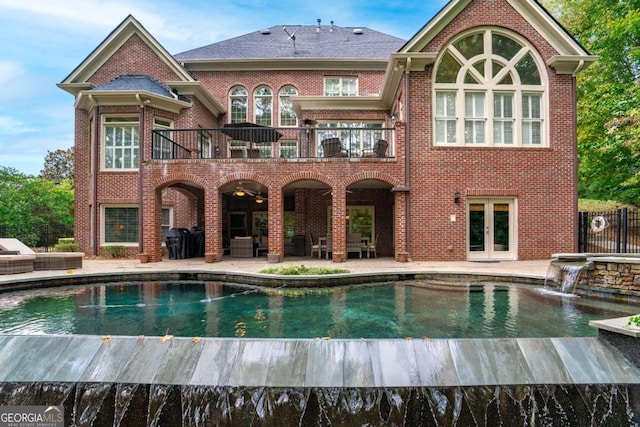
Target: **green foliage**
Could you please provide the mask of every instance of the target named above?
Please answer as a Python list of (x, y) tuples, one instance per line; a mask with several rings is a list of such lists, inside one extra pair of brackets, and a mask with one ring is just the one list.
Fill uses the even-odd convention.
[(46, 226), (58, 230), (63, 230), (63, 235), (73, 234), (73, 225), (74, 193), (71, 184), (66, 181), (57, 184), (51, 181), (23, 174), (12, 168), (0, 166), (0, 224), (4, 225), (13, 230), (20, 230), (13, 235), (31, 247), (43, 243), (38, 241), (38, 230)]
[(598, 61), (578, 75), (578, 139), (579, 161), (579, 193), (581, 197), (606, 200), (614, 199), (635, 205), (640, 205), (640, 73), (640, 0), (544, 0), (544, 4), (590, 53), (599, 57)]
[(56, 244), (54, 247), (54, 251), (57, 252), (77, 252), (79, 249), (79, 245), (73, 242), (66, 242), (62, 243), (63, 242)]
[(40, 172), (40, 177), (54, 182), (58, 184), (65, 181), (70, 182), (73, 188), (74, 176), (74, 148), (72, 147), (66, 150), (59, 149), (54, 151), (48, 151), (44, 161), (44, 169)]
[(103, 249), (105, 254), (110, 257), (113, 258), (124, 258), (126, 254), (126, 251), (125, 246), (121, 245), (108, 245), (110, 246), (105, 246)]
[(640, 315), (636, 315), (638, 316), (631, 316), (626, 326), (629, 327), (629, 326), (640, 327)]
[(578, 204), (578, 210), (582, 212), (600, 212), (619, 209), (626, 207), (631, 208), (636, 208), (631, 205), (625, 204), (615, 201), (608, 201), (588, 199), (579, 199)]
[(329, 268), (317, 267), (309, 267), (302, 265), (289, 265), (287, 266), (270, 267), (260, 271), (260, 273), (270, 274), (287, 275), (315, 275), (338, 274), (347, 273), (350, 271), (346, 269)]

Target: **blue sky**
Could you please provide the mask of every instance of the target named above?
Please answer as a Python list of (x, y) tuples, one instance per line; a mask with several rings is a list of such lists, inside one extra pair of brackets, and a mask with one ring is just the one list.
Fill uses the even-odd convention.
[(284, 0), (278, 1), (178, 0), (0, 0), (0, 166), (11, 167), (25, 174), (38, 175), (44, 166), (44, 159), (48, 150), (67, 149), (73, 145), (73, 97), (55, 86), (66, 77), (92, 52), (127, 15), (132, 14), (170, 53), (175, 54), (257, 30), (278, 25), (315, 25), (319, 17), (326, 26), (332, 19), (336, 25), (367, 27), (408, 40), (446, 4), (448, 0), (411, 1), (342, 0), (317, 2)]

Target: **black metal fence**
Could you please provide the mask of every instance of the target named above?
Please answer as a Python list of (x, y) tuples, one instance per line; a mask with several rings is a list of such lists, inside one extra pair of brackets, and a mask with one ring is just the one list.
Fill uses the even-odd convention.
[(615, 210), (598, 212), (579, 212), (579, 252), (604, 253), (640, 253), (640, 211), (634, 209), (623, 208)]
[(29, 247), (43, 250), (47, 252), (57, 244), (59, 238), (74, 237), (74, 232), (73, 227), (68, 227), (45, 225), (34, 227), (29, 227), (11, 226), (4, 224), (0, 224), (0, 238), (16, 238)]

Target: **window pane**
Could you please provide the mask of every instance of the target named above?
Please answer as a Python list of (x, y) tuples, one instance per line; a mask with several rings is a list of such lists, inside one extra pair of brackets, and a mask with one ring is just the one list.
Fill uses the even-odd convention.
[(138, 207), (106, 207), (104, 211), (105, 231), (105, 243), (136, 243), (138, 240)]
[(342, 95), (345, 96), (356, 96), (357, 94), (357, 79), (355, 78), (343, 78), (343, 82)]
[(465, 58), (469, 59), (484, 52), (484, 33), (479, 33), (467, 37), (455, 43), (454, 42), (454, 46)]
[(339, 96), (340, 92), (340, 82), (338, 78), (326, 78), (325, 81), (325, 96)]
[(280, 92), (280, 99), (279, 103), (280, 113), (280, 126), (297, 126), (297, 118), (293, 110), (293, 106), (289, 96), (297, 95), (297, 90), (291, 86), (287, 86), (282, 88)]
[(455, 117), (456, 113), (455, 109), (456, 99), (456, 92), (452, 91), (439, 91), (436, 95), (436, 117)]
[(522, 46), (518, 43), (511, 39), (502, 35), (497, 34), (493, 34), (492, 39), (492, 53), (503, 57), (508, 60), (512, 58), (521, 50)]
[(138, 118), (124, 118), (113, 117), (104, 119), (108, 124), (103, 127), (104, 139), (104, 157), (105, 161), (104, 166), (107, 169), (133, 169), (138, 168), (139, 133)]
[(460, 63), (448, 52), (446, 52), (439, 64), (437, 74), (436, 81), (439, 83), (455, 83), (457, 78), (458, 73), (461, 67)]
[(540, 85), (541, 83), (540, 76), (536, 65), (530, 53), (527, 53), (522, 59), (516, 66), (517, 71), (520, 76), (521, 83), (527, 85)]

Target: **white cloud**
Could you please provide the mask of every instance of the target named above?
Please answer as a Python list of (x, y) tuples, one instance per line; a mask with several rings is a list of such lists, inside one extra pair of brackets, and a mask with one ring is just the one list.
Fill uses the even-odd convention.
[(0, 91), (5, 86), (13, 84), (13, 80), (19, 76), (21, 72), (21, 68), (19, 64), (15, 62), (10, 61), (6, 61), (0, 60)]
[(27, 124), (16, 118), (8, 116), (0, 116), (0, 135), (10, 135), (23, 134), (27, 133), (36, 132), (38, 129), (31, 127)]

